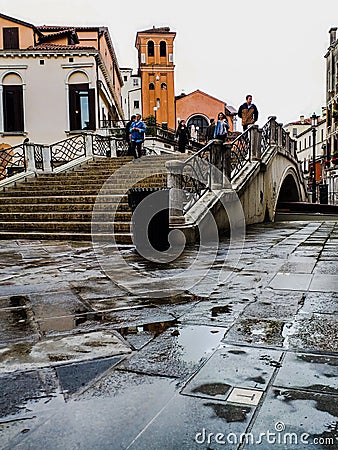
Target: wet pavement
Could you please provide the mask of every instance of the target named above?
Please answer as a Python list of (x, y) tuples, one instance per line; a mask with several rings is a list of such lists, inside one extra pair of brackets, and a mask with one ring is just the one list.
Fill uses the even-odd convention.
[[(227, 238), (220, 242), (218, 255), (207, 274), (202, 266), (195, 268), (194, 276), (202, 280), (177, 296), (163, 282), (161, 295), (147, 295), (149, 280), (143, 281), (137, 294), (122, 287), (106, 274), (90, 242), (0, 240), (0, 449), (223, 449), (338, 449), (338, 222), (325, 222), (282, 222), (248, 227), (245, 242), (237, 264), (226, 263), (226, 276), (220, 283), (219, 270), (229, 246)], [(148, 264), (130, 247), (120, 248), (129, 264), (155, 276), (177, 276), (177, 283), (196, 253), (193, 247), (171, 264)]]

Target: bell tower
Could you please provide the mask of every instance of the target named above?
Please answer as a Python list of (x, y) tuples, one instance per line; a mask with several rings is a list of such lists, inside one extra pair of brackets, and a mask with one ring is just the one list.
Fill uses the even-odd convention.
[(173, 53), (173, 44), (176, 34), (175, 32), (171, 32), (169, 27), (154, 28), (137, 33), (135, 45), (138, 51), (139, 74), (141, 78), (142, 94), (142, 112), (143, 118), (151, 116), (155, 116), (156, 122), (160, 124), (165, 123), (174, 130), (176, 121), (175, 114), (174, 70)]

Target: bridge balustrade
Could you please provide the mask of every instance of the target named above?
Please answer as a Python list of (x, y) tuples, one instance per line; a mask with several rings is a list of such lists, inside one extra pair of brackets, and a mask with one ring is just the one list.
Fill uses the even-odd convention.
[(230, 142), (224, 142), (214, 139), (184, 162), (178, 161), (171, 161), (165, 164), (168, 171), (168, 186), (170, 190), (170, 220), (171, 224), (184, 222), (184, 215), (199, 199), (212, 190), (226, 188), (235, 177), (239, 175), (251, 161), (260, 161), (270, 147), (275, 146), (285, 149), (297, 160), (296, 149), (296, 143), (276, 120), (273, 115), (261, 129), (256, 125), (251, 126), (243, 133)]

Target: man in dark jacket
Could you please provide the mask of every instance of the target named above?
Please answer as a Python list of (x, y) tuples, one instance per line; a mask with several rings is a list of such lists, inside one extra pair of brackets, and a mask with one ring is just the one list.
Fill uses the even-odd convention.
[(127, 155), (132, 155), (131, 150), (131, 141), (130, 132), (130, 128), (132, 124), (135, 120), (136, 119), (136, 115), (132, 115), (130, 121), (128, 122), (127, 123), (125, 127), (125, 139), (128, 145), (128, 151)]
[(248, 127), (248, 126), (253, 124), (257, 121), (258, 117), (258, 112), (257, 108), (252, 102), (252, 94), (251, 96), (250, 94), (246, 96), (246, 102), (242, 104), (239, 108), (238, 112), (238, 116), (242, 119), (242, 123), (243, 131), (245, 131)]
[(214, 118), (211, 118), (210, 121), (210, 123), (206, 129), (206, 133), (205, 137), (207, 143), (208, 142), (213, 139), (214, 139), (215, 122)]

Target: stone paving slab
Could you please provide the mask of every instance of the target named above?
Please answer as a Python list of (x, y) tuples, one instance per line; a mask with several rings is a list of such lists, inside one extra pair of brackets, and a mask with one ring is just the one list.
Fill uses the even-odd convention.
[(286, 333), (287, 339), (286, 345), (291, 349), (304, 350), (316, 350), (334, 352), (338, 352), (338, 315), (331, 315), (314, 313), (312, 314), (300, 313), (297, 316), (293, 324)]
[(53, 339), (44, 339), (32, 344), (26, 344), (24, 348), (24, 356), (22, 353), (22, 346), (19, 347), (15, 345), (2, 349), (1, 354), (1, 359), (0, 372), (13, 371), (21, 369), (30, 370), (42, 367), (47, 367), (53, 364), (62, 363), (65, 361), (80, 361), (117, 355), (130, 353), (131, 349), (112, 332), (106, 331), (95, 331), (97, 332), (86, 333), (69, 336), (60, 336)]
[(303, 353), (293, 353), (289, 352), (286, 355), (274, 381), (274, 385), (293, 389), (335, 394), (338, 395), (338, 357), (317, 354)]
[[(297, 390), (274, 388), (270, 392), (265, 399), (262, 407), (259, 411), (254, 424), (250, 432), (253, 438), (253, 443), (251, 443), (251, 436), (248, 444), (244, 446), (245, 450), (252, 449), (273, 449), (274, 447), (282, 449), (299, 449), (303, 450), (311, 448), (322, 448), (333, 449), (337, 448), (337, 431), (336, 427), (338, 415), (338, 397), (329, 395)], [(326, 441), (329, 445), (323, 446), (314, 440), (324, 438), (331, 440)]]
[(338, 314), (338, 292), (331, 292), (329, 293), (308, 293), (305, 297), (303, 306), (301, 310), (304, 313), (311, 313), (316, 312), (324, 314)]
[(321, 274), (314, 274), (309, 287), (309, 291), (326, 292), (337, 292), (338, 290), (338, 278), (337, 274), (333, 275), (329, 274), (326, 274), (324, 278)]
[(186, 396), (176, 396), (160, 413), (149, 425), (145, 432), (139, 435), (130, 448), (141, 450), (158, 450), (159, 447), (166, 450), (179, 449), (223, 449), (225, 448), (233, 450), (237, 449), (238, 445), (226, 444), (226, 436), (239, 435), (244, 432), (254, 412), (254, 407), (230, 404), (225, 404), (212, 399), (205, 399), (193, 398)]
[(295, 273), (277, 273), (270, 282), (269, 286), (274, 289), (278, 289), (283, 290), (287, 289), (289, 290), (304, 291), (308, 291), (313, 275), (309, 274)]
[(228, 343), (237, 343), (259, 345), (266, 347), (283, 347), (285, 338), (283, 333), (286, 323), (285, 321), (264, 319), (254, 318), (256, 319), (248, 318), (239, 318), (226, 335), (223, 342)]
[(206, 363), (188, 383), (182, 391), (183, 394), (221, 400), (226, 400), (232, 388), (237, 387), (251, 389), (256, 389), (265, 390), (275, 370), (280, 364), (282, 352), (278, 351), (251, 347), (224, 345), (214, 353)]

